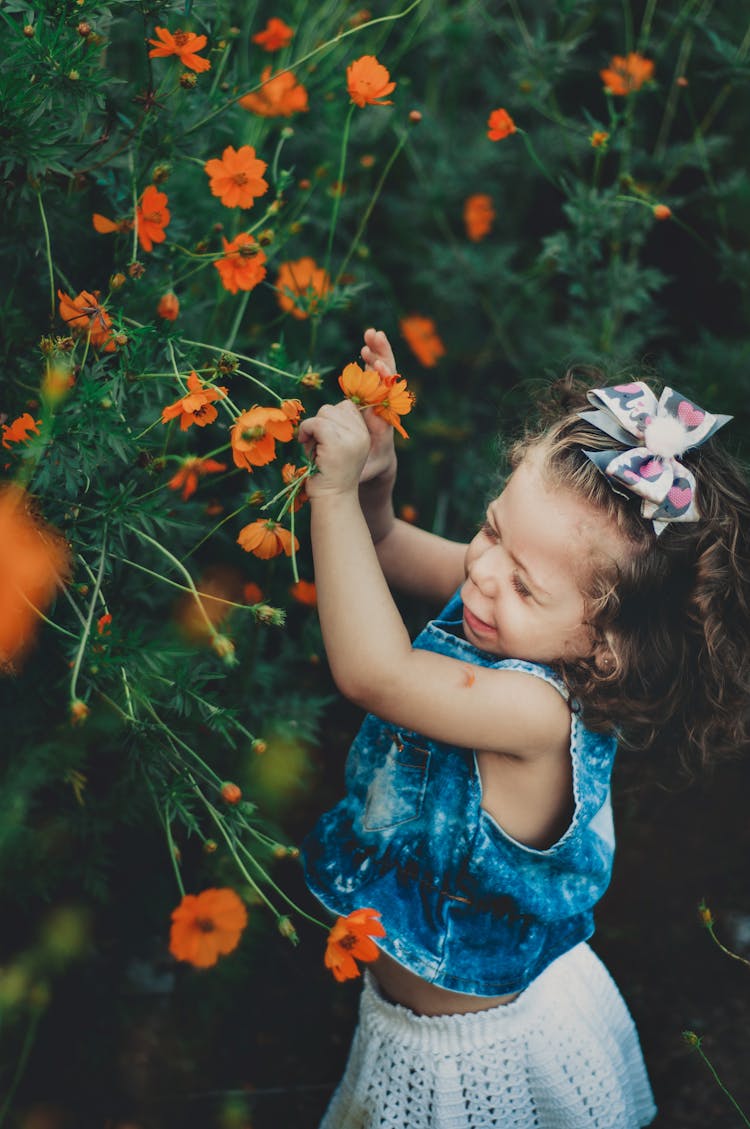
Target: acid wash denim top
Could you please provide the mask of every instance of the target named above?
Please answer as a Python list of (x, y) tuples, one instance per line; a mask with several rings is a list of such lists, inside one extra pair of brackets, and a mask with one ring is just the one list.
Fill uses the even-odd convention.
[[(609, 883), (615, 845), (609, 783), (617, 739), (587, 730), (573, 710), (570, 743), (575, 807), (570, 825), (560, 839), (547, 849), (534, 849), (515, 840), (481, 806), (481, 783), (474, 751), (400, 729), (368, 714), (347, 756), (345, 799), (321, 818), (302, 846), (308, 886), (325, 907), (339, 916), (370, 906), (381, 913), (386, 936), (377, 940), (380, 948), (420, 977), (443, 988), (482, 997), (517, 992), (528, 986), (552, 961), (594, 932), (593, 909)], [(412, 645), (483, 667), (523, 671), (548, 682), (567, 698), (562, 682), (549, 667), (515, 659), (502, 660), (478, 649), (462, 637), (462, 603), (457, 592), (438, 618), (429, 623)]]

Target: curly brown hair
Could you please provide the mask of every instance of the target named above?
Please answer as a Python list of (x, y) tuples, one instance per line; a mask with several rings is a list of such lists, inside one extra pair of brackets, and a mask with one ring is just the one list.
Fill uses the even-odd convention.
[(514, 468), (530, 450), (543, 457), (543, 473), (551, 486), (568, 488), (600, 509), (613, 521), (631, 552), (605, 573), (596, 575), (586, 595), (587, 621), (593, 632), (594, 652), (590, 658), (556, 664), (587, 725), (597, 730), (617, 729), (625, 743), (642, 748), (659, 735), (673, 744), (687, 769), (745, 751), (750, 740), (750, 487), (740, 464), (713, 439), (680, 457), (696, 476), (701, 519), (693, 523), (671, 523), (657, 538), (651, 522), (640, 515), (640, 498), (620, 495), (582, 451), (612, 449), (613, 439), (579, 417), (579, 411), (590, 407), (585, 392), (605, 383), (598, 369), (573, 369), (548, 392), (539, 423), (512, 446), (509, 459)]

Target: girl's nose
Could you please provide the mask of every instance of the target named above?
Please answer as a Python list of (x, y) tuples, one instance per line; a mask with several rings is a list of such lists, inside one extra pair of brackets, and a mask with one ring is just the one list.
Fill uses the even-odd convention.
[(469, 571), (472, 579), (487, 595), (493, 595), (502, 573), (502, 551), (498, 545), (490, 545), (485, 548), (474, 560)]

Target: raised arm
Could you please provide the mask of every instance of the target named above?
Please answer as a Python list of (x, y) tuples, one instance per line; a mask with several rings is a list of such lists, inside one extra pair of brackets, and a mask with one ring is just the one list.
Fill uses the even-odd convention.
[[(445, 602), (463, 580), (465, 545), (438, 536), (396, 518), (391, 497), (396, 479), (397, 463), (392, 427), (369, 410), (364, 416), (370, 436), (370, 450), (361, 474), (359, 486), (359, 501), (374, 543), (381, 567), (389, 584), (400, 591), (433, 600), (439, 603)], [(396, 374), (396, 362), (385, 332), (369, 328), (365, 333), (361, 354), (366, 366), (384, 376)]]
[(358, 704), (399, 726), (461, 746), (530, 756), (549, 747), (551, 733), (559, 738), (569, 724), (567, 707), (556, 691), (540, 680), (524, 674), (475, 666), (454, 658), (412, 648), (408, 633), (390, 593), (358, 500), (358, 480), (370, 448), (369, 432), (359, 411), (348, 401), (323, 407), (318, 415), (301, 423), (299, 434), (309, 453), (313, 452), (320, 472), (310, 478), (308, 488), (312, 512), (312, 534), (319, 615), (331, 671), (341, 692)]

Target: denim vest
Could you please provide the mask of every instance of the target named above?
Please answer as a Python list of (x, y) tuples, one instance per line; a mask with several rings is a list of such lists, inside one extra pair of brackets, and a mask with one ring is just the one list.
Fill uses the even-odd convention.
[[(321, 819), (302, 845), (308, 887), (331, 912), (341, 915), (370, 906), (380, 911), (387, 936), (378, 940), (379, 947), (423, 979), (449, 990), (486, 997), (524, 990), (551, 961), (594, 933), (593, 908), (609, 884), (614, 848), (610, 780), (617, 739), (585, 729), (576, 710), (572, 710), (570, 746), (575, 807), (571, 823), (560, 839), (547, 849), (531, 848), (510, 837), (481, 805), (481, 783), (474, 751), (399, 729), (373, 715), (367, 715), (346, 759), (346, 797)], [(563, 683), (549, 667), (517, 659), (501, 660), (476, 648), (462, 637), (462, 603), (457, 592), (437, 620), (430, 621), (412, 645), (484, 667), (522, 671), (548, 682), (567, 698)]]

